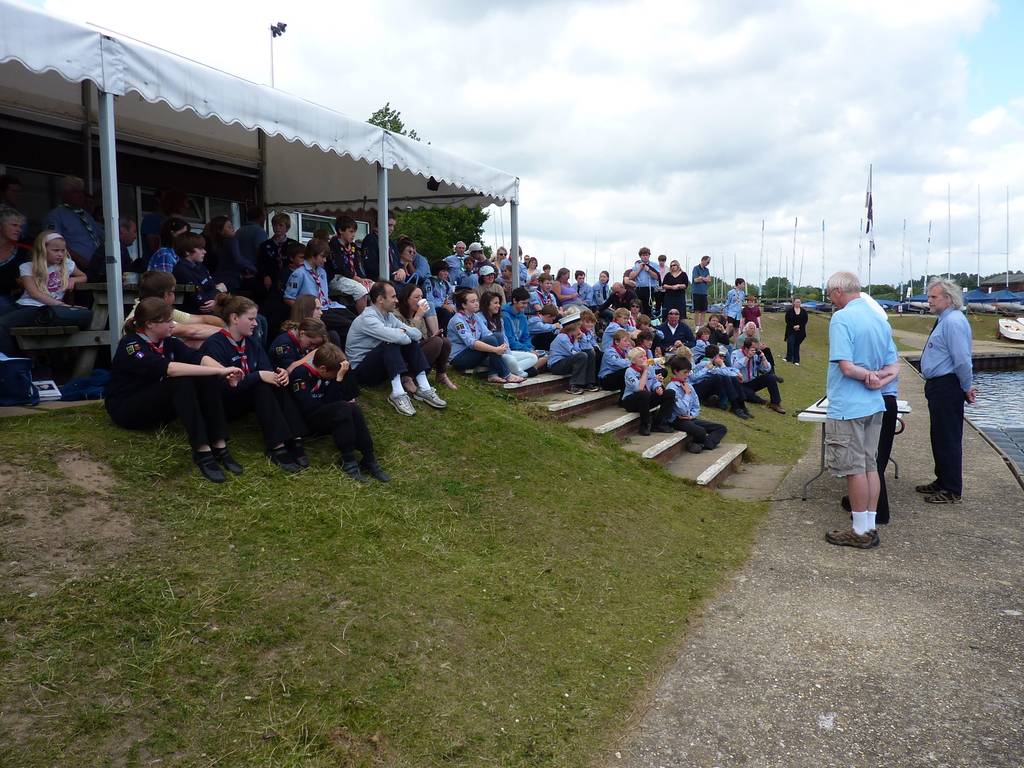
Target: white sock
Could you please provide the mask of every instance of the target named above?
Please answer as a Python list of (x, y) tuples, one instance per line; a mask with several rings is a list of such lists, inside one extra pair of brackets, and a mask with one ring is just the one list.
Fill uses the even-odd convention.
[(876, 529), (876, 511), (869, 510), (865, 513), (867, 516), (867, 526), (868, 530)]
[(394, 377), (391, 381), (392, 395), (394, 397), (400, 395), (405, 394), (405, 391), (402, 385), (401, 376), (400, 374)]
[(417, 374), (415, 380), (418, 388), (422, 390), (429, 390), (431, 386), (428, 380), (425, 372), (421, 372)]
[(855, 534), (862, 535), (867, 532), (870, 528), (868, 519), (869, 513), (865, 511), (860, 512), (852, 512), (852, 527)]

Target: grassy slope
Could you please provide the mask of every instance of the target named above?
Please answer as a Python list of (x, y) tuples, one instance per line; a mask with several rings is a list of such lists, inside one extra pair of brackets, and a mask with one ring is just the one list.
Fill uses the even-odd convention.
[[(242, 427), (233, 445), (248, 471), (220, 488), (201, 482), (186, 460), (186, 447), (177, 428), (153, 436), (116, 431), (96, 409), (0, 422), (5, 453), (13, 462), (48, 470), (60, 449), (80, 449), (111, 465), (119, 481), (119, 502), (134, 517), (139, 535), (130, 552), (48, 595), (34, 598), (0, 584), (5, 643), (0, 650), (0, 738), (11, 766), (141, 764), (155, 758), (184, 765), (586, 765), (625, 723), (637, 696), (676, 644), (689, 613), (743, 557), (764, 504), (737, 504), (671, 478), (658, 467), (622, 452), (613, 442), (533, 420), (529, 406), (501, 400), (492, 389), (469, 383), (451, 397), (450, 411), (400, 419), (375, 392), (363, 398), (384, 464), (397, 478), (388, 486), (357, 487), (332, 469), (333, 447), (322, 439), (310, 451), (315, 467), (297, 479), (279, 476), (260, 458), (255, 431)], [(760, 409), (750, 425), (721, 417), (761, 460), (790, 461), (804, 451), (808, 427)], [(785, 394), (793, 404), (813, 401), (822, 384), (820, 342), (826, 323), (816, 322), (800, 369), (787, 366)]]

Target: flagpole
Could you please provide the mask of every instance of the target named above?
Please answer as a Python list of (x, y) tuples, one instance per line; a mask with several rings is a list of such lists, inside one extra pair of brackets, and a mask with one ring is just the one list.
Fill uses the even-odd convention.
[(929, 220), (926, 253), (925, 283), (923, 292), (926, 292), (927, 284), (929, 280), (930, 264), (930, 247), (932, 232), (932, 220)]
[(869, 178), (866, 198), (867, 218), (866, 231), (869, 240), (868, 263), (868, 296), (871, 292), (873, 255), (875, 250), (874, 241), (873, 211), (872, 188), (872, 174), (873, 166), (869, 163)]
[(763, 266), (765, 258), (764, 249), (765, 227), (765, 220), (762, 218), (761, 239), (761, 243), (759, 259), (759, 269), (758, 273), (759, 293), (763, 299), (764, 293), (764, 271)]
[[(792, 253), (790, 268), (792, 275), (795, 279), (796, 273), (796, 263), (795, 259), (796, 253), (796, 243), (797, 235), (798, 217), (794, 217), (794, 229)], [(795, 296), (795, 286), (792, 285), (793, 282), (791, 278), (790, 282), (791, 284), (791, 291)]]
[(950, 279), (951, 269), (951, 187), (950, 183), (947, 183), (947, 276), (946, 274), (947, 280)]
[(858, 234), (858, 277), (863, 273), (863, 259), (862, 246), (864, 223), (863, 216), (860, 220)]
[(825, 297), (825, 284), (826, 262), (825, 233), (825, 221), (823, 218), (822, 223), (822, 252), (821, 275), (821, 300), (824, 301)]
[(901, 270), (900, 293), (902, 294), (905, 283), (906, 251), (906, 219), (904, 218), (903, 222), (901, 252)]
[(1009, 196), (1009, 188), (1007, 185), (1006, 190), (1006, 279), (1006, 289), (1009, 290), (1009, 275), (1010, 253), (1010, 219)]
[(779, 268), (779, 275), (777, 281), (776, 301), (780, 298), (781, 287), (781, 281), (783, 278), (782, 274), (783, 254), (783, 249), (780, 245)]
[(977, 199), (978, 203), (977, 208), (977, 288), (980, 289), (981, 278), (980, 273), (981, 247), (981, 217), (980, 194), (980, 183), (977, 188)]

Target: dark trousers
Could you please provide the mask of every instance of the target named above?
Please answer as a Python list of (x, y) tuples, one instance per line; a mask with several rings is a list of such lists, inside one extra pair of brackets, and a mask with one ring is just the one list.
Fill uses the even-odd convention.
[(727, 432), (727, 428), (723, 425), (700, 419), (692, 419), (688, 420), (678, 419), (673, 422), (674, 428), (691, 436), (694, 442), (708, 449), (716, 448)]
[(350, 327), (356, 315), (350, 310), (346, 309), (333, 308), (324, 310), (321, 318), (329, 330), (335, 332), (339, 337), (341, 348), (344, 349), (344, 345)]
[(802, 342), (802, 338), (796, 334), (791, 333), (787, 339), (787, 351), (786, 360), (792, 363), (800, 363), (800, 347)]
[(651, 287), (637, 287), (635, 290), (637, 297), (640, 300), (643, 313), (652, 316), (653, 299), (655, 294), (655, 288)]
[(50, 326), (73, 325), (83, 330), (89, 327), (92, 315), (90, 310), (81, 307), (59, 306), (38, 307), (13, 304), (0, 317), (0, 352), (15, 357), (18, 353), (10, 332), (10, 328), (22, 326)]
[[(505, 378), (509, 375), (510, 371), (502, 356), (496, 353), (490, 353), (466, 348), (451, 360), (453, 366), (460, 370), (467, 370), (475, 367), (485, 362), (488, 366), (489, 375)], [(494, 346), (499, 346), (504, 343), (504, 337), (498, 333), (479, 339), (484, 343)]]
[(193, 449), (227, 438), (227, 427), (224, 406), (221, 394), (222, 381), (218, 376), (204, 377), (182, 377), (166, 378), (151, 386), (134, 392), (129, 395), (105, 400), (105, 406), (114, 423), (122, 428), (136, 430), (149, 429), (169, 423), (178, 418), (182, 423)]
[(876, 510), (876, 523), (885, 524), (889, 523), (890, 513), (885, 478), (885, 471), (891, 455), (897, 421), (897, 399), (895, 395), (884, 395), (885, 406), (877, 450), (877, 464), (880, 486), (880, 490)]
[(953, 373), (925, 381), (925, 392), (929, 408), (931, 446), (933, 454), (936, 479), (942, 488), (956, 495), (962, 495), (962, 440), (963, 436), (964, 394), (957, 378)]
[(750, 402), (763, 403), (763, 399), (755, 393), (762, 389), (768, 389), (771, 403), (776, 404), (781, 404), (781, 397), (776, 376), (771, 373), (765, 373), (760, 375), (749, 381), (742, 384), (742, 386), (746, 400)]
[(397, 375), (406, 374), (413, 378), (420, 373), (428, 371), (430, 367), (419, 343), (413, 342), (403, 345), (383, 342), (367, 354), (354, 369), (357, 381), (361, 386), (372, 387), (384, 382), (390, 382)]
[(447, 369), (449, 361), (451, 349), (451, 343), (447, 338), (440, 336), (434, 336), (421, 340), (420, 346), (428, 365), (439, 374), (445, 373)]
[(305, 425), (299, 411), (285, 388), (259, 381), (243, 390), (222, 386), (224, 409), (228, 419), (234, 420), (250, 412), (254, 413), (263, 436), (266, 448), (270, 450), (288, 440), (302, 437), (305, 433)]
[(675, 400), (675, 393), (670, 390), (663, 390), (663, 394), (659, 395), (649, 390), (643, 390), (632, 393), (621, 400), (621, 405), (626, 411), (639, 413), (641, 427), (652, 427), (652, 419), (651, 408), (659, 407), (658, 411), (653, 417), (653, 423), (660, 424), (671, 423)]
[(621, 369), (608, 374), (600, 378), (599, 383), (602, 389), (610, 391), (620, 391), (624, 389), (624, 377), (625, 369)]
[(766, 359), (773, 369), (775, 368), (775, 362), (774, 357), (772, 351), (769, 347), (762, 346), (761, 350), (764, 354)]
[(446, 334), (448, 324), (454, 315), (455, 314), (444, 308), (439, 306), (435, 311), (438, 323), (438, 327), (442, 330), (442, 334)]
[(355, 450), (359, 450), (365, 462), (374, 461), (374, 448), (372, 439), (362, 411), (357, 404), (343, 401), (336, 401), (315, 408), (304, 415), (304, 420), (311, 435), (331, 435), (337, 448), (345, 458), (351, 457)]
[(593, 350), (586, 350), (574, 353), (569, 357), (563, 358), (554, 363), (548, 363), (548, 370), (552, 373), (558, 375), (571, 375), (571, 385), (582, 387), (596, 384), (595, 359)]
[(698, 396), (699, 400), (704, 403), (713, 395), (717, 395), (720, 403), (734, 410), (741, 410), (745, 408), (746, 400), (742, 389), (737, 379), (730, 377), (714, 375), (709, 375), (692, 385)]
[(531, 334), (531, 345), (536, 350), (548, 350), (556, 335), (554, 332), (542, 332), (535, 334)]

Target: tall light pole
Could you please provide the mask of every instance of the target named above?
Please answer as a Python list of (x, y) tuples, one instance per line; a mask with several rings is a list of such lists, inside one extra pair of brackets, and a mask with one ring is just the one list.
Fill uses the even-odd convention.
[(275, 88), (274, 57), (274, 47), (273, 43), (274, 39), (284, 34), (287, 27), (287, 23), (279, 22), (270, 26), (271, 37), (270, 44), (271, 83), (271, 87)]

